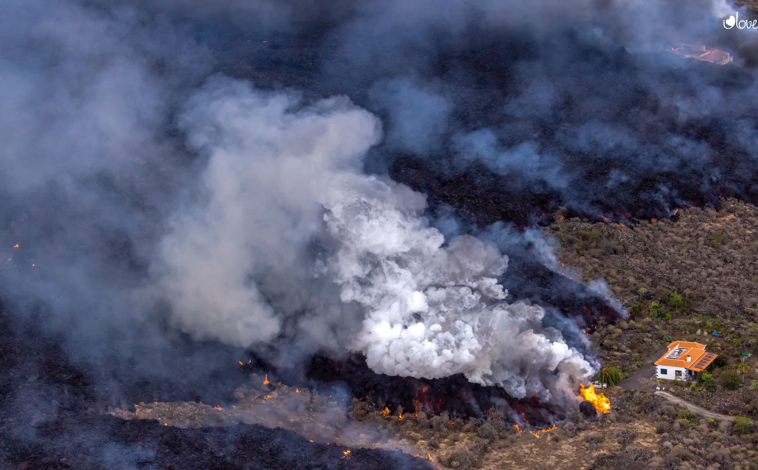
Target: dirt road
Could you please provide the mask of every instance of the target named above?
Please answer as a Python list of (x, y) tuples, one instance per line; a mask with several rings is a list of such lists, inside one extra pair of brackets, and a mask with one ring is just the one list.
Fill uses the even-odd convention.
[(691, 411), (703, 417), (726, 421), (734, 421), (734, 417), (713, 412), (702, 408), (664, 391), (656, 391), (654, 394), (665, 398), (670, 401)]

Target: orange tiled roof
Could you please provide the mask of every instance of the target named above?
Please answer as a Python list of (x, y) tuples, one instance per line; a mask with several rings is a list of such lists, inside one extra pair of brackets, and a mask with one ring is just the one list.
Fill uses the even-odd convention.
[[(707, 353), (705, 349), (705, 345), (699, 343), (682, 341), (674, 341), (669, 345), (666, 353), (662, 358), (655, 362), (655, 365), (678, 367), (695, 371), (700, 372), (710, 365), (717, 356), (711, 353)], [(667, 357), (676, 349), (683, 349), (676, 359)], [(690, 360), (686, 360), (689, 356)]]

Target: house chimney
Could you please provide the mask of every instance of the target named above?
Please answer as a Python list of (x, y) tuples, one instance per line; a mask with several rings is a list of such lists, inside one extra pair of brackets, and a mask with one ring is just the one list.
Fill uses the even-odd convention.
[(686, 357), (686, 361), (689, 362), (691, 362), (691, 355), (687, 355)]

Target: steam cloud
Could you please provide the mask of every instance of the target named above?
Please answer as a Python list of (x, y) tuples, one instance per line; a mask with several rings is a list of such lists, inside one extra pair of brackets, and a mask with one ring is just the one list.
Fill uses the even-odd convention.
[[(402, 185), (361, 174), (359, 165), (364, 154), (381, 139), (379, 120), (344, 98), (330, 98), (305, 107), (294, 95), (265, 93), (235, 80), (214, 79), (190, 100), (180, 122), (193, 148), (208, 156), (200, 202), (182, 213), (161, 245), (166, 267), (161, 278), (172, 301), (175, 325), (200, 338), (211, 338), (246, 347), (274, 340), (281, 332), (283, 314), (296, 315), (292, 307), (325, 323), (300, 332), (310, 344), (320, 345), (327, 323), (354, 323), (357, 331), (343, 340), (345, 347), (365, 353), (369, 367), (380, 373), (433, 379), (461, 373), (472, 381), (488, 385), (501, 385), (516, 398), (537, 395), (549, 402), (555, 393), (570, 395), (570, 385), (592, 373), (592, 367), (576, 349), (567, 346), (559, 330), (542, 327), (544, 309), (522, 303), (509, 305), (498, 278), (507, 267), (507, 260), (493, 244), (468, 236), (454, 237), (445, 246), (445, 237), (421, 216), (427, 204), (423, 196)], [(295, 305), (268, 297), (256, 283), (261, 278), (276, 279), (276, 284), (313, 293)], [(319, 293), (309, 285), (323, 285), (323, 280), (336, 286)], [(341, 304), (358, 304), (358, 311), (342, 311)], [(314, 240), (322, 240), (322, 250), (313, 249)], [(333, 317), (320, 312), (339, 312)]]
[[(9, 0), (0, 6), (0, 103), (1, 187), (2, 295), (29, 317), (43, 305), (54, 313), (38, 327), (63, 336), (76, 360), (109, 369), (115, 358), (144, 374), (170, 373), (170, 360), (175, 331), (240, 347), (280, 346), (276, 361), (287, 362), (320, 351), (336, 355), (359, 350), (378, 373), (434, 378), (461, 373), (473, 382), (502, 386), (514, 397), (538, 396), (546, 402), (561, 403), (573, 384), (594, 372), (575, 321), (534, 299), (513, 300), (502, 283), (524, 275), (514, 265), (514, 252), (556, 272), (555, 245), (533, 229), (515, 230), (497, 209), (516, 200), (529, 222), (534, 220), (533, 196), (595, 216), (607, 210), (629, 211), (658, 204), (664, 211), (707, 194), (734, 193), (749, 199), (756, 193), (754, 40), (713, 30), (709, 15), (715, 4), (702, 0), (676, 11), (658, 2), (451, 1), (442, 9), (434, 2), (251, 2), (105, 1), (96, 6), (84, 1)], [(685, 65), (660, 52), (661, 45), (690, 39), (732, 49), (743, 67), (707, 68)], [(620, 311), (602, 280), (586, 285), (560, 288), (603, 299)], [(212, 354), (189, 359), (214, 368)], [(471, 187), (473, 197), (456, 197), (455, 191)], [(484, 187), (485, 211), (476, 209)]]

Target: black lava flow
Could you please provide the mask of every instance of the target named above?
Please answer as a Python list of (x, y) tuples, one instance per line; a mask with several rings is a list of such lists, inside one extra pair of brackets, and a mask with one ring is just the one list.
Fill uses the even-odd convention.
[[(154, 420), (122, 420), (105, 414), (108, 405), (91, 375), (67, 361), (60, 347), (60, 340), (18, 323), (0, 303), (0, 469), (50, 470), (153, 469), (186, 470), (339, 469), (393, 470), (397, 469), (420, 470), (433, 468), (428, 462), (403, 453), (369, 449), (352, 449), (348, 460), (340, 447), (311, 442), (291, 431), (254, 425), (239, 425), (223, 428), (184, 429), (164, 426)], [(143, 381), (133, 384), (132, 399), (163, 395), (162, 399), (185, 399), (198, 390), (208, 391), (208, 382), (186, 383), (170, 381), (160, 388)], [(244, 378), (232, 367), (230, 376), (239, 384)], [(118, 386), (129, 389), (128, 377)]]

